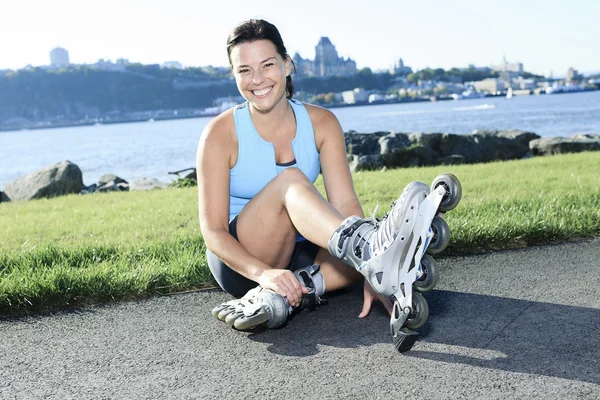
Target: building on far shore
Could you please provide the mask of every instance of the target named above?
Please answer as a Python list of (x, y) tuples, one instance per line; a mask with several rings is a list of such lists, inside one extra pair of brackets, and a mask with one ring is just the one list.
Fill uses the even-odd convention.
[(492, 65), (492, 71), (499, 72), (501, 77), (506, 80), (511, 80), (509, 79), (515, 78), (523, 74), (524, 69), (523, 68), (523, 64), (519, 62), (510, 63), (506, 61), (506, 56), (501, 64)]
[(122, 72), (126, 71), (126, 67), (129, 63), (128, 59), (124, 59), (120, 58), (114, 63), (109, 60), (99, 59), (96, 63), (87, 65), (90, 67), (101, 70), (118, 72)]
[(366, 91), (362, 88), (355, 88), (354, 90), (346, 91), (342, 92), (342, 96), (344, 104), (353, 104), (366, 102), (368, 99), (368, 95)]
[(505, 80), (498, 78), (488, 78), (483, 80), (479, 81), (473, 83), (473, 85), (479, 92), (483, 92), (496, 93), (501, 92), (505, 90)]
[(184, 68), (183, 67), (181, 63), (176, 61), (165, 61), (161, 66), (161, 68), (166, 69), (176, 69), (180, 70)]
[(397, 62), (394, 62), (394, 65), (389, 69), (389, 73), (392, 75), (406, 75), (413, 72), (412, 68), (405, 65), (402, 58), (399, 58)]
[(70, 65), (69, 60), (69, 54), (67, 50), (61, 47), (57, 47), (50, 51), (50, 66), (54, 68), (59, 68), (64, 67)]
[(296, 75), (300, 77), (308, 77), (315, 76), (319, 77), (338, 76), (350, 76), (356, 74), (357, 70), (355, 61), (349, 58), (345, 59), (339, 56), (335, 47), (331, 42), (328, 37), (321, 37), (315, 49), (315, 59), (313, 60), (302, 58), (299, 53), (295, 53), (293, 60), (296, 67)]
[(571, 67), (570, 67), (567, 72), (566, 77), (566, 81), (569, 82), (581, 81), (584, 78), (582, 74), (581, 74), (575, 69)]

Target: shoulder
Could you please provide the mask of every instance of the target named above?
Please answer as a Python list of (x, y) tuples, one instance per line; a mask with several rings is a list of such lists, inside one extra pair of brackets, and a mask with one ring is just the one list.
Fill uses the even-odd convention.
[(200, 138), (199, 147), (203, 149), (202, 153), (206, 152), (221, 151), (231, 152), (237, 148), (237, 138), (233, 113), (233, 109), (229, 109), (214, 118), (207, 124), (203, 130)]
[(202, 139), (206, 142), (216, 142), (214, 141), (223, 142), (232, 140), (236, 138), (235, 131), (235, 124), (233, 114), (233, 108), (222, 113), (211, 120), (204, 128), (202, 134)]
[(332, 111), (323, 107), (315, 105), (303, 103), (310, 117), (312, 123), (317, 147), (320, 151), (323, 144), (326, 140), (332, 140), (336, 141), (343, 136), (343, 131), (338, 119)]
[(332, 123), (338, 124), (338, 120), (334, 113), (327, 109), (323, 107), (312, 104), (302, 103), (306, 109), (311, 119), (311, 121), (315, 130), (322, 125), (328, 125)]

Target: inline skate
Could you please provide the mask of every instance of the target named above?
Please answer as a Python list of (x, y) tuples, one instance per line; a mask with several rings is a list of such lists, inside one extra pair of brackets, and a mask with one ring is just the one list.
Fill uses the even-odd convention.
[(358, 270), (377, 293), (389, 297), (394, 304), (390, 323), (391, 334), (396, 348), (399, 352), (405, 352), (412, 347), (419, 334), (414, 330), (424, 325), (429, 315), (428, 303), (420, 293), (433, 289), (438, 281), (437, 265), (431, 255), (437, 254), (444, 250), (449, 242), (450, 230), (442, 215), (457, 206), (462, 196), (462, 188), (459, 180), (452, 174), (447, 173), (436, 176), (430, 188), (426, 184), (419, 182), (412, 182), (403, 191), (399, 199), (393, 203), (391, 212), (378, 220), (371, 220), (354, 216), (345, 219), (332, 235), (328, 244), (330, 252)]

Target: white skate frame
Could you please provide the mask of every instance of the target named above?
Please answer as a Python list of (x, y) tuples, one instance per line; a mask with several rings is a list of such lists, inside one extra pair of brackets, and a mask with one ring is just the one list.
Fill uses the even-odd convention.
[[(403, 226), (391, 246), (382, 253), (360, 266), (360, 269), (367, 267), (368, 281), (376, 292), (389, 297), (393, 296), (403, 312), (412, 311), (412, 285), (420, 277), (421, 271), (420, 263), (433, 235), (430, 226), (437, 213), (440, 204), (446, 194), (445, 188), (441, 185), (435, 189), (420, 202), (419, 196), (415, 196), (411, 202), (409, 210), (405, 217), (414, 223)], [(411, 242), (407, 247), (402, 237), (410, 238)], [(380, 272), (384, 272), (380, 284), (376, 276)], [(401, 266), (396, 264), (395, 260), (400, 260)]]

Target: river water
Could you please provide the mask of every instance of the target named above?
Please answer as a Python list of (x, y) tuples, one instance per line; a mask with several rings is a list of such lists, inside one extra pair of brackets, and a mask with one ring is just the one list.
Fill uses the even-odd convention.
[[(85, 185), (97, 182), (99, 177), (106, 173), (113, 173), (127, 180), (142, 177), (156, 178), (165, 181), (172, 181), (175, 176), (167, 173), (195, 166), (196, 148), (200, 134), (211, 118), (190, 119), (36, 130), (0, 132), (0, 189), (19, 177), (56, 162), (70, 160), (81, 168)], [(600, 133), (600, 91), (550, 95), (514, 97), (510, 100), (500, 97), (466, 100), (361, 106), (332, 109), (340, 121), (344, 131), (353, 130), (363, 133), (379, 131), (415, 132), (440, 132), (467, 134), (476, 129), (518, 129), (532, 131), (543, 137), (556, 136), (570, 136), (577, 133)]]

